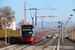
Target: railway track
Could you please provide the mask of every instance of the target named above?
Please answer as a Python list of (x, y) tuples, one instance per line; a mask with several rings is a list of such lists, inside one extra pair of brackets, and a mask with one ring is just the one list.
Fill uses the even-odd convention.
[[(51, 39), (45, 43), (41, 44), (43, 45), (39, 44), (41, 45), (35, 47), (33, 50), (55, 50), (55, 47), (54, 49), (55, 45), (56, 47), (57, 39)], [(54, 47), (52, 47), (53, 45)]]
[(46, 42), (50, 40), (48, 39), (44, 39), (44, 40), (37, 43), (33, 45), (26, 48), (25, 47), (22, 49), (20, 50), (30, 50), (31, 49), (32, 50), (36, 48), (37, 46), (42, 45), (44, 44), (42, 43), (46, 43)]
[(51, 40), (48, 44), (47, 42), (47, 46), (46, 44), (42, 49), (43, 50), (55, 50), (56, 49), (57, 39), (58, 38)]
[(31, 50), (37, 50), (37, 48), (39, 48), (40, 46), (40, 48), (52, 39), (45, 39), (47, 40), (43, 42), (38, 44), (36, 47)]
[(44, 40), (34, 44), (22, 44), (24, 45), (18, 44), (17, 45), (10, 47), (5, 48), (2, 50), (45, 50), (50, 48), (51, 50), (50, 46), (52, 45), (56, 45), (53, 43), (56, 43), (56, 39), (44, 39)]

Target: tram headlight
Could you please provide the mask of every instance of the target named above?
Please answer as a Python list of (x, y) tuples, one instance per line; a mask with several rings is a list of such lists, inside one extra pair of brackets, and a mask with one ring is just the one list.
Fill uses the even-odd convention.
[(23, 39), (23, 38), (24, 37), (20, 38)]
[(33, 41), (33, 38), (30, 39)]
[(33, 40), (32, 37), (31, 40)]

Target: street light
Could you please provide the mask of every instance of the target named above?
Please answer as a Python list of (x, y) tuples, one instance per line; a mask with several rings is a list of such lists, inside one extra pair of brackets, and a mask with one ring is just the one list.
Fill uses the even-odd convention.
[(61, 28), (60, 23), (62, 22), (58, 21), (59, 27), (58, 25), (59, 31), (59, 38), (60, 36), (60, 26)]
[(61, 26), (60, 25), (58, 26), (59, 30), (59, 38), (60, 36), (60, 28)]
[[(69, 19), (69, 29), (70, 27), (70, 21), (71, 17), (67, 18)], [(70, 35), (69, 33), (69, 37), (70, 39)], [(69, 30), (70, 32), (70, 29)]]
[(72, 10), (75, 11), (75, 9)]
[(63, 34), (63, 21), (61, 19), (61, 23), (59, 20), (58, 23), (58, 24), (62, 24), (60, 25), (62, 26), (58, 26), (59, 30), (59, 35), (60, 33), (60, 27), (61, 27), (62, 32), (61, 30), (62, 36), (62, 45), (64, 43)]
[(69, 21), (68, 19), (67, 22)]
[[(72, 18), (73, 14), (70, 14), (71, 18), (71, 26), (72, 28)], [(70, 29), (72, 29), (72, 35), (73, 35), (73, 28)], [(72, 36), (72, 40), (73, 40), (73, 36)]]
[(74, 13), (75, 15), (75, 9), (73, 9)]
[[(68, 20), (69, 18), (69, 22), (71, 18), (69, 16)], [(69, 23), (69, 28), (70, 26), (70, 21)]]
[(64, 43), (63, 34), (63, 21), (61, 19), (61, 25), (62, 33), (61, 31), (62, 35), (62, 45)]

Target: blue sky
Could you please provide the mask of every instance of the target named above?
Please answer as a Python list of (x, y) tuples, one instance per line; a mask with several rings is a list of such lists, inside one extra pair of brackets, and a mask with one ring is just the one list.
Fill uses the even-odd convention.
[[(53, 16), (60, 16), (58, 17), (53, 17), (55, 18), (49, 17), (45, 17), (44, 19), (44, 23), (45, 21), (50, 22), (59, 21), (64, 20), (62, 21), (67, 21), (68, 17), (70, 17), (70, 14), (74, 14), (73, 15), (75, 14), (72, 9), (74, 9), (75, 7), (75, 0), (47, 0), (48, 1), (49, 5), (47, 4), (46, 0), (30, 0), (26, 0), (27, 4), (26, 2), (26, 9), (33, 8), (41, 9), (45, 9), (46, 7), (46, 9), (51, 8), (49, 7), (53, 8), (57, 8), (57, 9), (53, 11)], [(24, 4), (25, 0), (0, 0), (0, 8), (6, 6), (10, 6), (12, 9), (13, 11), (14, 9), (15, 13), (16, 23), (20, 22), (22, 18), (23, 20), (24, 18)], [(37, 10), (37, 16), (50, 16), (51, 15), (52, 17), (52, 10)], [(32, 22), (30, 12), (29, 10), (26, 11), (26, 15), (27, 19), (26, 17), (27, 20), (26, 21), (31, 23)], [(37, 21), (40, 22), (42, 21), (40, 17), (38, 17)], [(73, 16), (73, 22), (75, 22), (75, 16)], [(35, 11), (31, 11), (32, 13), (33, 16)], [(48, 6), (50, 5), (50, 7)], [(34, 19), (34, 21), (35, 21), (35, 20)]]

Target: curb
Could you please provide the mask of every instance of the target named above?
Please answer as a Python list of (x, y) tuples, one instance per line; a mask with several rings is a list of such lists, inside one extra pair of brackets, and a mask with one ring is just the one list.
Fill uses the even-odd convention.
[(57, 50), (60, 50), (60, 45), (59, 47), (60, 43), (60, 39), (58, 39)]

